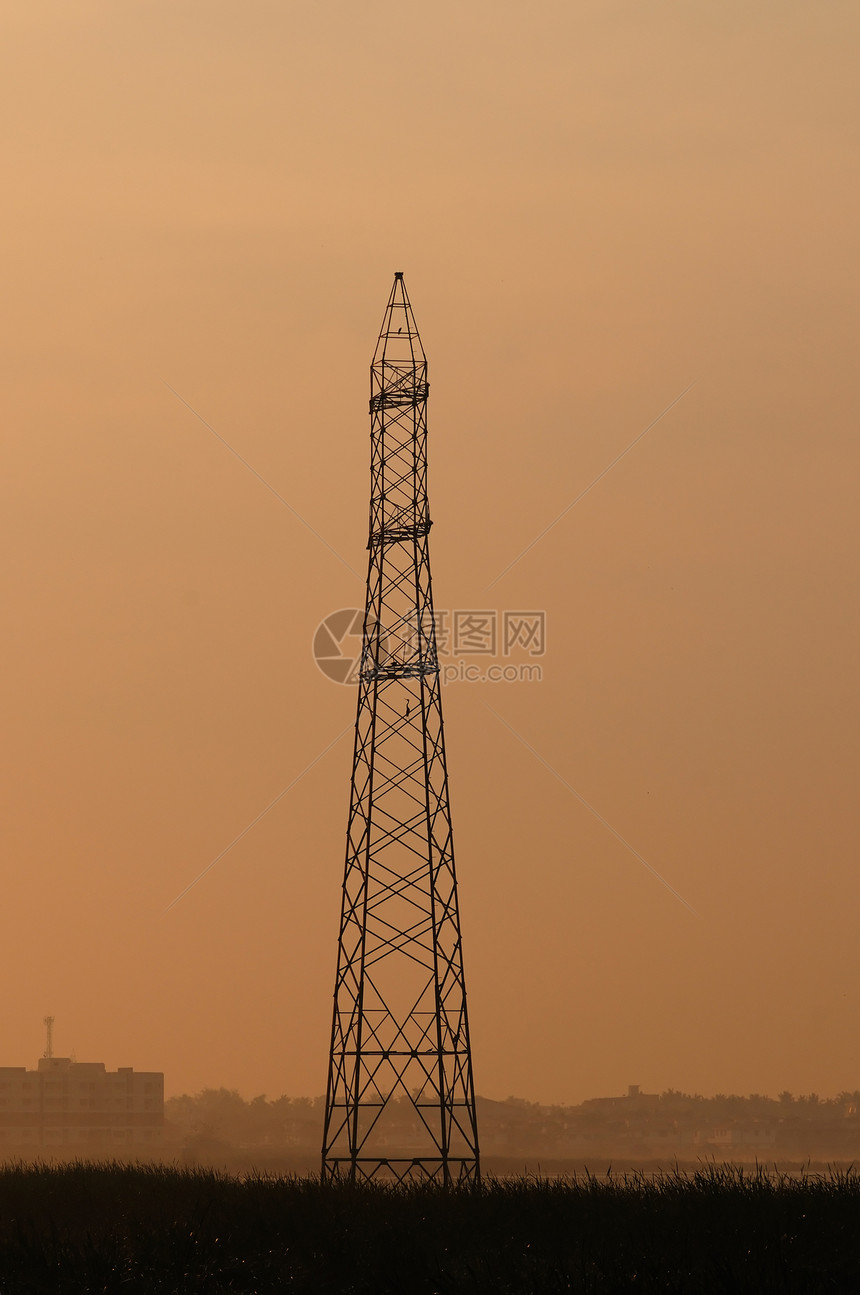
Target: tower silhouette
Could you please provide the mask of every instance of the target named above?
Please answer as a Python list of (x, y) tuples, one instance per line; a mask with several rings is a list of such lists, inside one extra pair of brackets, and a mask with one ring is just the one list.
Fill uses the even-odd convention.
[(479, 1155), (450, 810), (428, 540), (430, 525), (427, 494), (427, 363), (401, 273), (396, 274), (371, 367), (371, 493), (367, 593), (358, 684), (358, 702), (322, 1157), (323, 1178), (427, 1178), (445, 1183), (479, 1178)]

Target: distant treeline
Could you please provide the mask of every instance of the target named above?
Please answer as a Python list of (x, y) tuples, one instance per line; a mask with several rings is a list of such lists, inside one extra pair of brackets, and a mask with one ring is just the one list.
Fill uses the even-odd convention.
[(318, 1150), (321, 1142), (324, 1099), (292, 1098), (284, 1096), (270, 1100), (264, 1094), (245, 1101), (237, 1091), (222, 1088), (203, 1090), (194, 1096), (182, 1095), (165, 1100), (166, 1144), (179, 1143), (184, 1151), (207, 1158), (221, 1149), (270, 1147), (276, 1150)]
[[(774, 1099), (760, 1094), (703, 1096), (670, 1090), (660, 1094), (631, 1093), (627, 1096), (593, 1099), (576, 1106), (544, 1105), (512, 1097), (504, 1101), (477, 1099), (482, 1153), (490, 1156), (582, 1158), (590, 1155), (695, 1158), (702, 1155), (731, 1159), (777, 1156), (784, 1158), (860, 1157), (860, 1089), (828, 1098), (784, 1092)], [(246, 1101), (235, 1091), (222, 1088), (171, 1098), (165, 1102), (166, 1145), (192, 1160), (209, 1160), (236, 1150), (315, 1154), (320, 1147), (324, 1098), (257, 1097)]]

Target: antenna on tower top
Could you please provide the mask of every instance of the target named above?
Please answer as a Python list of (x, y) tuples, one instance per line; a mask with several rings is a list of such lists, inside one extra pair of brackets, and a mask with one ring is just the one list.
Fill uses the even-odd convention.
[(43, 1018), (43, 1022), (46, 1028), (46, 1046), (44, 1054), (44, 1058), (49, 1059), (53, 1057), (53, 1032), (54, 1018), (51, 1014)]

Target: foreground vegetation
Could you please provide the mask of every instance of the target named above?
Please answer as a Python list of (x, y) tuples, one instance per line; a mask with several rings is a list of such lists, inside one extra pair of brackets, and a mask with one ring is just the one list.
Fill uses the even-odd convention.
[(76, 1163), (63, 1166), (0, 1166), (0, 1291), (5, 1295), (35, 1292), (204, 1292), (323, 1292), (328, 1295), (444, 1295), (448, 1292), (504, 1293), (641, 1291), (695, 1293), (860, 1292), (860, 1173), (789, 1177), (709, 1165), (689, 1174), (554, 1181), (531, 1179), (489, 1181), (476, 1190), (325, 1187), (311, 1178), (230, 1177), (209, 1170)]

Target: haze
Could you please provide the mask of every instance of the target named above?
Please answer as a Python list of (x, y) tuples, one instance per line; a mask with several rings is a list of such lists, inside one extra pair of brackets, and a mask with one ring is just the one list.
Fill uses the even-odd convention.
[[(4, 1065), (33, 1065), (43, 1046), (41, 1017), (55, 1014), (57, 1053), (164, 1072), (168, 1094), (222, 1085), (251, 1093), (318, 1094), (324, 1086), (351, 752), (349, 732), (171, 909), (171, 901), (354, 720), (355, 693), (324, 678), (310, 655), (314, 628), (331, 611), (363, 604), (363, 584), (178, 400), (171, 387), (363, 576), (368, 484), (367, 371), (394, 270), (403, 270), (429, 359), (432, 547), (437, 608), (546, 610), (542, 683), (450, 684), (444, 697), (477, 1091), (567, 1103), (627, 1089), (832, 1094), (857, 1087), (858, 466), (858, 9), (850, 3), (639, 2), (370, 4), (37, 0), (7, 6), (1, 19), (4, 120), (2, 619)], [(696, 385), (495, 586), (486, 586), (692, 382)], [(684, 905), (488, 710), (487, 703), (687, 901)]]

